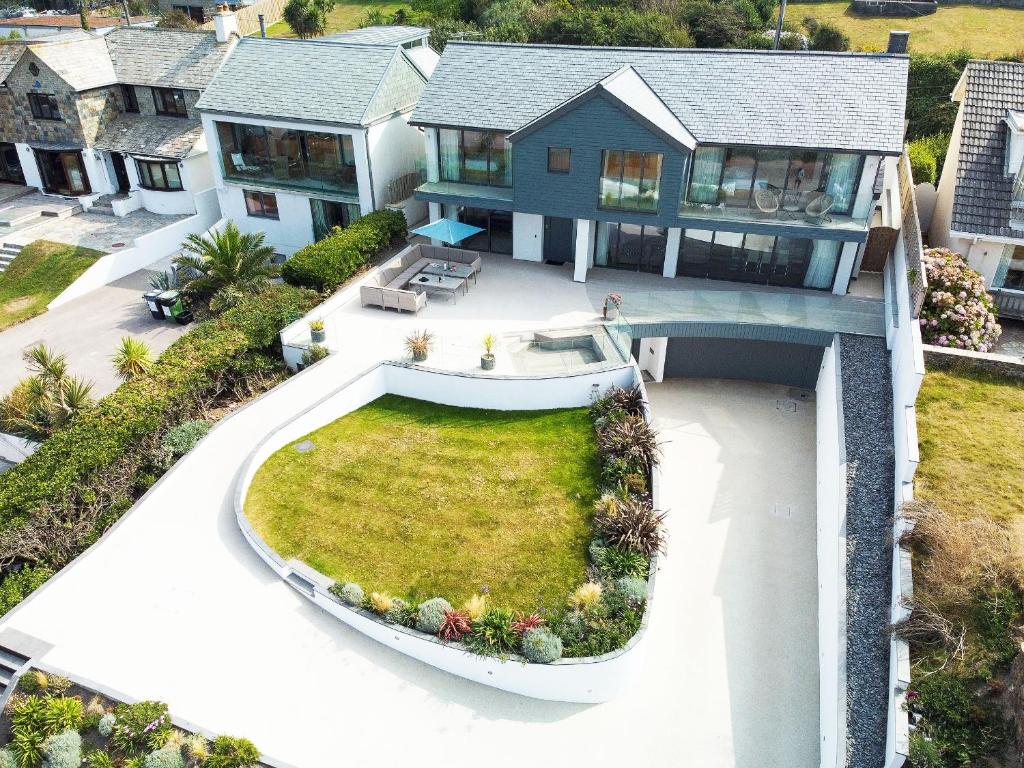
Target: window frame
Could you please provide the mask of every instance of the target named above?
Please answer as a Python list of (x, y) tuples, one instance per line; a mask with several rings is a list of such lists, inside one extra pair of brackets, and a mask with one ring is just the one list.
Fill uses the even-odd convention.
[[(571, 159), (572, 151), (570, 147), (556, 146), (548, 146), (547, 151), (547, 173), (567, 174), (571, 173)], [(560, 168), (552, 167), (552, 161), (553, 153), (564, 153), (565, 163), (565, 168)]]
[[(26, 95), (32, 116), (36, 119), (58, 122), (65, 122), (55, 95), (51, 93), (29, 92)], [(45, 111), (44, 108), (44, 103), (40, 100), (45, 100)], [(43, 114), (44, 111), (50, 114)]]
[[(245, 204), (247, 217), (262, 218), (274, 220), (280, 220), (280, 215), (276, 193), (261, 190), (243, 189), (243, 200)], [(259, 212), (253, 212), (250, 208), (249, 203), (250, 199), (258, 200), (259, 206)], [(268, 213), (268, 208), (265, 201), (268, 196), (274, 199), (273, 209), (274, 213)]]
[[(184, 191), (183, 182), (181, 178), (181, 170), (177, 161), (146, 160), (134, 158), (140, 188), (151, 191), (166, 192)], [(172, 186), (166, 170), (168, 166), (173, 166), (176, 172), (177, 180), (177, 186)], [(156, 182), (157, 176), (156, 171), (159, 171), (159, 178), (165, 186), (158, 186)]]
[[(184, 89), (179, 88), (157, 87), (152, 87), (151, 89), (156, 115), (161, 116), (184, 118), (188, 118), (188, 111), (184, 93)], [(167, 111), (167, 96), (170, 96), (171, 100), (175, 107), (174, 111)], [(181, 110), (177, 109), (179, 97)]]
[[(514, 186), (513, 170), (510, 162), (506, 172), (490, 171), (491, 160), (494, 155), (494, 147), (492, 142), (487, 148), (487, 182), (481, 183), (464, 180), (466, 165), (466, 156), (465, 133), (468, 131), (500, 137), (508, 144), (508, 133), (500, 131), (470, 128), (439, 128), (436, 133), (439, 179), (446, 182), (466, 184), (472, 186), (480, 186), (510, 189)], [(459, 179), (453, 179), (445, 178), (444, 165), (441, 161), (442, 154), (441, 143), (441, 133), (445, 130), (458, 132)], [(504, 177), (506, 174), (509, 178), (508, 184), (495, 182), (495, 177)], [(504, 156), (504, 150), (500, 153)]]
[(138, 101), (137, 94), (133, 85), (121, 84), (121, 94), (125, 113), (137, 114), (141, 113)]
[[(619, 149), (602, 149), (598, 180), (598, 209), (602, 210), (627, 212), (645, 215), (657, 215), (661, 202), (661, 189), (660, 185), (664, 167), (665, 152)], [(637, 203), (635, 207), (622, 205), (622, 185), (627, 164), (626, 159), (628, 154), (640, 154), (640, 174), (637, 180)], [(606, 158), (611, 153), (619, 153), (621, 156), (618, 180), (618, 205), (610, 205), (605, 203), (602, 191), (602, 183), (606, 178), (604, 170), (606, 166)], [(648, 162), (648, 156), (659, 158), (657, 179), (654, 187), (656, 198), (654, 209), (643, 209), (639, 204), (644, 183), (646, 178), (645, 173)]]

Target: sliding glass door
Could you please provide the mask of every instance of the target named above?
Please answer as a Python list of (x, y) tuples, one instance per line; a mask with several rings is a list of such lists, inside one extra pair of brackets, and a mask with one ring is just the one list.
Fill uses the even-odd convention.
[(40, 150), (34, 150), (43, 183), (44, 189), (47, 193), (69, 196), (76, 196), (90, 194), (91, 188), (80, 151), (67, 151), (63, 152)]
[(641, 225), (599, 221), (596, 229), (594, 260), (594, 265), (610, 268), (662, 274), (667, 241), (665, 228), (651, 225)]

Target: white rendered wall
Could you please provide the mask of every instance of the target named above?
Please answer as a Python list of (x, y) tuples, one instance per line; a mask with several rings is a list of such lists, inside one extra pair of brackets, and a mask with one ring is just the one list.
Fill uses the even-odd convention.
[(845, 671), (846, 595), (846, 477), (845, 440), (842, 422), (842, 397), (838, 355), (839, 337), (837, 333), (830, 347), (825, 348), (816, 388), (816, 480), (818, 591), (818, 648), (821, 768), (837, 768), (845, 764), (846, 676)]
[(213, 185), (209, 182), (203, 187), (196, 187), (191, 178), (197, 168), (200, 176), (205, 175), (210, 181), (209, 164), (205, 154), (190, 157), (177, 164), (183, 187), (182, 191), (164, 191), (141, 188), (135, 156), (128, 156), (124, 159), (132, 195), (141, 200), (141, 207), (151, 212), (166, 215), (191, 215), (197, 212), (194, 192), (209, 188)]
[(367, 136), (376, 207), (380, 208), (391, 202), (387, 198), (387, 187), (390, 182), (404, 175), (422, 169), (425, 163), (425, 145), (422, 131), (407, 124), (412, 113), (407, 113), (373, 125), (367, 129)]
[(538, 262), (543, 260), (544, 215), (513, 212), (513, 258), (522, 260)]
[(43, 185), (39, 169), (32, 151), (28, 144), (22, 143), (16, 143), (15, 147), (18, 154), (22, 170), (26, 181), (26, 185), (42, 190)]
[(594, 246), (594, 241), (596, 230), (595, 222), (590, 220), (576, 219), (574, 282), (585, 282), (588, 269), (592, 266)]
[(945, 246), (956, 249), (950, 242), (950, 233), (953, 201), (959, 167), (959, 154), (962, 137), (964, 106), (960, 103), (943, 166), (943, 170), (938, 183), (936, 200), (929, 229), (929, 242), (935, 246)]
[(871, 212), (874, 193), (874, 182), (882, 157), (877, 155), (870, 155), (865, 158), (863, 172), (852, 210), (852, 217), (865, 219)]
[(233, 186), (226, 186), (218, 190), (222, 213), (225, 218), (235, 222), (242, 233), (262, 233), (266, 234), (265, 243), (274, 247), (275, 251), (289, 256), (302, 247), (313, 242), (314, 236), (312, 216), (309, 197), (283, 192), (275, 192), (280, 215), (278, 219), (250, 216), (247, 211), (242, 188)]
[(1003, 253), (1007, 246), (1007, 242), (999, 242), (983, 239), (978, 239), (969, 245), (966, 250), (960, 251), (966, 258), (969, 265), (984, 277), (986, 285), (990, 287), (997, 272)]
[(649, 373), (655, 382), (659, 383), (663, 381), (665, 364), (667, 356), (668, 337), (652, 337), (640, 339), (640, 350), (638, 363), (641, 370)]
[(839, 263), (833, 288), (833, 293), (839, 295), (844, 295), (847, 293), (855, 262), (856, 262), (859, 244), (855, 242), (847, 242), (842, 244), (839, 256)]

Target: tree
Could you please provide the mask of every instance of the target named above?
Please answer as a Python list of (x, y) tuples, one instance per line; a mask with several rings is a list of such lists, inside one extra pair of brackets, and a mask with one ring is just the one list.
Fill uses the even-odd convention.
[(288, 0), (283, 10), (282, 16), (296, 35), (303, 39), (321, 36), (325, 33), (327, 13), (333, 8), (333, 0)]
[(173, 29), (192, 30), (198, 27), (196, 23), (189, 15), (182, 11), (178, 10), (173, 10), (164, 14), (157, 23), (157, 27), (165, 29)]
[(121, 340), (119, 347), (111, 359), (119, 378), (123, 381), (128, 381), (147, 372), (153, 364), (153, 358), (149, 346), (144, 342), (126, 335)]
[(273, 248), (264, 244), (265, 235), (261, 233), (242, 234), (234, 222), (229, 222), (222, 232), (215, 232), (209, 237), (192, 233), (183, 244), (183, 253), (174, 259), (185, 292), (200, 298), (210, 297), (210, 307), (216, 311), (233, 306), (243, 293), (258, 293), (268, 285), (270, 278), (277, 275), (278, 270), (271, 262), (274, 252)]
[(848, 51), (850, 46), (850, 39), (839, 27), (828, 22), (822, 22), (817, 25), (810, 38), (810, 46), (812, 50), (821, 51), (833, 51), (837, 52)]
[(682, 8), (681, 16), (687, 25), (696, 45), (702, 48), (733, 48), (738, 47), (748, 31), (745, 19), (731, 2), (710, 2), (706, 0), (693, 0)]
[(81, 0), (80, 5), (79, 12), (81, 29), (86, 30), (90, 30), (90, 26), (88, 14), (89, 12), (86, 0)]
[(31, 440), (43, 441), (69, 422), (80, 412), (92, 406), (93, 400), (91, 396), (92, 384), (69, 374), (65, 355), (55, 353), (42, 343), (24, 353), (24, 359), (31, 373), (28, 377), (19, 382), (9, 394), (0, 400), (0, 430)]

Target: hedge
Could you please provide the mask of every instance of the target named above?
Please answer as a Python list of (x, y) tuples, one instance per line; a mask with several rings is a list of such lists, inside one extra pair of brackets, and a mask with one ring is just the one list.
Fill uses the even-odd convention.
[(262, 353), (275, 348), (279, 330), (316, 304), (319, 298), (312, 292), (281, 285), (246, 298), (217, 318), (197, 325), (163, 352), (148, 373), (125, 384), (49, 438), (36, 453), (0, 477), (0, 555), (7, 563), (14, 559), (37, 559), (59, 568), (63, 563), (51, 558), (21, 554), (12, 542), (11, 530), (45, 512), (65, 513), (90, 508), (107, 523), (130, 506), (140, 487), (156, 478), (139, 478), (148, 458), (142, 450), (169, 428), (197, 410), (202, 399), (214, 396), (225, 380), (242, 378), (262, 366), (265, 371), (272, 363)]
[(908, 144), (908, 153), (914, 184), (926, 183), (936, 184), (937, 162), (930, 145), (923, 140), (916, 140)]
[(317, 242), (301, 248), (282, 266), (282, 275), (287, 282), (293, 285), (310, 288), (321, 292), (334, 290), (365, 266), (370, 258), (394, 241), (406, 238), (407, 226), (404, 215), (400, 211), (383, 210), (371, 213), (357, 220), (344, 229), (335, 228), (329, 236)]

